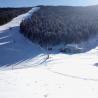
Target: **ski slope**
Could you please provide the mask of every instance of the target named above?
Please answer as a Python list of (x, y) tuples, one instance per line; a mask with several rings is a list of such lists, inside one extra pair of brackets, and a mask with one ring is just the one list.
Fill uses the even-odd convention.
[(0, 27), (0, 65), (1, 67), (5, 67), (7, 66), (16, 68), (27, 67), (29, 63), (29, 66), (33, 66), (38, 65), (46, 58), (46, 54), (44, 50), (40, 46), (36, 45), (29, 41), (24, 37), (20, 34), (19, 30), (20, 22), (24, 19), (28, 17), (28, 19), (30, 14), (38, 10), (40, 8), (32, 8), (32, 10), (31, 10), (27, 13), (19, 16), (15, 18), (10, 22), (5, 25), (1, 26)]
[[(98, 62), (98, 46), (95, 47), (91, 50), (87, 52), (83, 53), (75, 54), (71, 55), (59, 53), (49, 53), (49, 57), (47, 60), (47, 54), (45, 50), (43, 49), (38, 45), (34, 44), (21, 35), (19, 31), (19, 26), (21, 21), (26, 18), (30, 18), (31, 13), (38, 10), (40, 8), (33, 8), (32, 10), (25, 14), (19, 16), (15, 18), (10, 22), (5, 25), (1, 26), (0, 27), (0, 78), (0, 98), (98, 98), (98, 66), (97, 68)], [(95, 43), (92, 43), (92, 47), (93, 45)], [(96, 44), (97, 46), (97, 42), (96, 40)]]

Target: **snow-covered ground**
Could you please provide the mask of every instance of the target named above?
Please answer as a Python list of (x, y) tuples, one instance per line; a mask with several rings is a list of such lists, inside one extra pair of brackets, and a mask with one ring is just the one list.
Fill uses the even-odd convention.
[[(0, 27), (0, 66), (5, 67), (7, 66), (16, 68), (16, 67), (20, 68), (18, 67), (27, 67), (29, 64), (29, 66), (33, 66), (38, 65), (43, 62), (43, 61), (47, 56), (44, 50), (40, 46), (33, 44), (24, 37), (20, 34), (19, 29), (20, 23), (23, 19), (28, 17), (29, 15), (30, 14), (37, 10), (39, 8), (33, 8), (32, 10), (25, 14), (19, 16), (15, 18), (10, 22), (5, 25), (1, 26)], [(25, 61), (25, 65), (24, 63)], [(9, 66), (10, 65), (12, 66)], [(22, 66), (19, 66), (20, 65)]]
[[(37, 45), (32, 43), (21, 35), (19, 31), (19, 26), (20, 22), (32, 12), (32, 13), (40, 8), (33, 8), (30, 12), (19, 16), (15, 18), (10, 22), (6, 25), (0, 26), (0, 77), (0, 98), (98, 98), (98, 69), (96, 65), (98, 65), (98, 46), (97, 46), (93, 49), (87, 52), (71, 55), (59, 53), (51, 53), (48, 60), (45, 60), (48, 58), (46, 53), (44, 49)], [(96, 46), (94, 45), (92, 44), (92, 46)]]

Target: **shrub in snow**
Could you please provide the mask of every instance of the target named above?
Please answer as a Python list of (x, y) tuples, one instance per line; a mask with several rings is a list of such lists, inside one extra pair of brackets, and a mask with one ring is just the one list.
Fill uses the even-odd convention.
[(98, 67), (98, 63), (95, 63), (94, 66)]
[(22, 34), (27, 37), (34, 42), (36, 42), (40, 44), (41, 46), (43, 45), (47, 46), (48, 45), (55, 45), (63, 42), (63, 43), (67, 44), (74, 43), (80, 43), (82, 41), (87, 40), (91, 37), (96, 35), (98, 32), (98, 6), (82, 7), (58, 6), (52, 7), (54, 6), (40, 6), (40, 9), (32, 14), (30, 18), (27, 18), (22, 21), (20, 25), (20, 30)]

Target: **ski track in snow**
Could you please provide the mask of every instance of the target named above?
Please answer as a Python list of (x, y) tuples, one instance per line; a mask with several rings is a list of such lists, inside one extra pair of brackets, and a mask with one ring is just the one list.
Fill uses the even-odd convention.
[(96, 41), (95, 42), (97, 46), (97, 41), (94, 40), (90, 42), (92, 47), (94, 46), (95, 48), (87, 52), (78, 54), (71, 55), (59, 53), (57, 54), (49, 53), (49, 54), (43, 49), (39, 46), (30, 42), (30, 41), (22, 36), (19, 31), (19, 25), (22, 20), (30, 17), (33, 12), (38, 10), (40, 8), (34, 8), (27, 13), (19, 16), (15, 18), (10, 22), (2, 26), (0, 26), (0, 73), (0, 98), (67, 98), (98, 98), (98, 67), (97, 69), (98, 61), (98, 46), (95, 47), (92, 42)]

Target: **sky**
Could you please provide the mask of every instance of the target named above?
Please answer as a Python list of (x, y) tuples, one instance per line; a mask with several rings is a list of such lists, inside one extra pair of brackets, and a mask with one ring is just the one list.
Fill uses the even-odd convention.
[(19, 7), (30, 6), (43, 5), (65, 5), (76, 6), (80, 6), (93, 5), (98, 5), (98, 0), (0, 0), (0, 7)]

